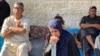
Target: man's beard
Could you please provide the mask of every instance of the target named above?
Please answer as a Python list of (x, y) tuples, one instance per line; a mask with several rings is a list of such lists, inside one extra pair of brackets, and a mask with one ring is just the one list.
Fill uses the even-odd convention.
[(90, 15), (91, 18), (93, 18), (97, 15)]

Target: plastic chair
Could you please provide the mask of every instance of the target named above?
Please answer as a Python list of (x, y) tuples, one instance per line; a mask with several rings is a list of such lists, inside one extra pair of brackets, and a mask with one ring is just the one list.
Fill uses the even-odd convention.
[(2, 36), (0, 36), (0, 52), (4, 41), (4, 40)]

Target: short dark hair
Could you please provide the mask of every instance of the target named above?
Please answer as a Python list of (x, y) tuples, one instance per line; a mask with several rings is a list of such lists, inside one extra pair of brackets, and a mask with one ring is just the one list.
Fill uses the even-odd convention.
[(92, 9), (93, 9), (97, 10), (96, 6), (91, 6), (89, 10)]
[(13, 4), (17, 4), (22, 6), (23, 8), (24, 6), (25, 5), (21, 2), (16, 2)]
[(63, 26), (65, 22), (64, 21), (62, 17), (58, 14), (53, 18), (56, 19), (60, 20), (61, 24), (63, 24)]

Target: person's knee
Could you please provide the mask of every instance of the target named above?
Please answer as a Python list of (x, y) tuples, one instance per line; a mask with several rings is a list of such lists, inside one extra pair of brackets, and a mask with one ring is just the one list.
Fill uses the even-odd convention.
[(20, 46), (19, 44), (18, 50), (21, 50), (19, 51), (23, 50), (27, 50), (27, 45), (25, 44), (21, 44)]

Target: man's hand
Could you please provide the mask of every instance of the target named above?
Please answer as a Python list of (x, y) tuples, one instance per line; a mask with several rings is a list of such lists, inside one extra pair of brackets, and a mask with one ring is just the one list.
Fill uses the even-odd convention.
[(17, 20), (15, 26), (18, 27), (22, 27), (21, 22), (20, 20)]
[(13, 27), (8, 27), (8, 30), (11, 31), (12, 31)]
[(100, 29), (100, 25), (98, 24), (93, 24), (94, 27), (98, 29)]
[(5, 32), (7, 33), (2, 34), (3, 37), (7, 39), (11, 37), (12, 35), (13, 37), (14, 32), (10, 31)]
[(53, 36), (51, 36), (50, 39), (50, 43), (57, 43), (59, 39), (59, 37)]

